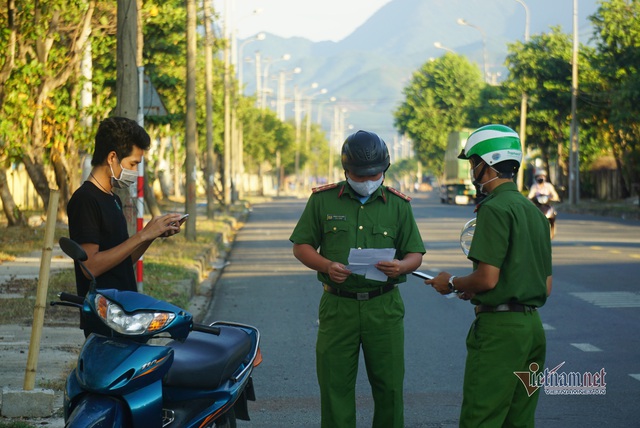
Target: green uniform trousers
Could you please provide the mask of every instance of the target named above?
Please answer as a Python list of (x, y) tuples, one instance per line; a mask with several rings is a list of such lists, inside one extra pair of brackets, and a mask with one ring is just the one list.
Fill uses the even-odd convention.
[(459, 427), (470, 428), (533, 427), (539, 389), (529, 397), (526, 388), (514, 372), (528, 372), (531, 363), (536, 362), (541, 371), (545, 362), (546, 344), (545, 335), (538, 312), (491, 312), (478, 314), (469, 331), (466, 342), (468, 351), (464, 377), (463, 400)]
[(372, 427), (387, 428), (402, 428), (404, 424), (403, 413), (404, 343), (404, 305), (398, 288), (367, 301), (362, 301), (338, 296), (325, 292), (321, 299), (319, 309), (319, 327), (316, 350), (318, 379), (321, 396), (322, 428), (347, 428), (356, 427), (356, 405), (355, 388), (358, 366), (360, 347), (362, 347), (368, 377), (371, 387), (375, 407)]

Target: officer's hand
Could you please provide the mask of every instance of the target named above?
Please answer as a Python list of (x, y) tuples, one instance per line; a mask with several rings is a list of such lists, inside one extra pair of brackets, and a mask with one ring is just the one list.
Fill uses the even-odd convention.
[(467, 292), (462, 292), (457, 294), (458, 298), (464, 300), (469, 300), (475, 296), (475, 293)]
[(451, 292), (449, 286), (448, 280), (451, 276), (451, 274), (447, 272), (440, 272), (437, 276), (430, 280), (426, 280), (424, 281), (426, 285), (431, 285), (434, 289), (434, 290), (443, 295), (450, 294)]
[(375, 267), (382, 272), (389, 278), (397, 278), (401, 273), (401, 265), (399, 260), (395, 259), (391, 261), (381, 261), (376, 264)]
[(336, 283), (341, 283), (345, 281), (347, 277), (351, 274), (351, 271), (346, 268), (343, 264), (336, 262), (331, 262), (329, 266), (328, 273), (332, 281)]

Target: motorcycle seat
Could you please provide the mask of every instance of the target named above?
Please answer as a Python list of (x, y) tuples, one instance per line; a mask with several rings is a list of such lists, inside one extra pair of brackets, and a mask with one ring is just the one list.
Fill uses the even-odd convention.
[(164, 386), (203, 389), (214, 389), (230, 378), (250, 352), (252, 347), (251, 337), (241, 329), (227, 326), (220, 326), (221, 331), (219, 336), (195, 331), (191, 332), (184, 342), (172, 341), (167, 344), (174, 350), (174, 360), (163, 381)]

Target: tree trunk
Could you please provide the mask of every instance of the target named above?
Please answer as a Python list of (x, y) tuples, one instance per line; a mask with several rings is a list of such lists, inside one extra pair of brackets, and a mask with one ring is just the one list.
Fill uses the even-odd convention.
[(36, 146), (32, 146), (30, 153), (24, 153), (22, 157), (22, 161), (29, 177), (36, 191), (43, 201), (44, 207), (48, 206), (50, 191), (49, 183), (44, 170), (44, 167), (41, 162), (43, 157), (42, 152), (37, 150)]
[(144, 192), (144, 199), (148, 209), (152, 216), (159, 216), (163, 214), (159, 206), (150, 184), (153, 181), (148, 179), (149, 175), (148, 164), (146, 161), (144, 164), (144, 175), (145, 179), (143, 180)]
[(6, 174), (6, 170), (2, 167), (0, 167), (0, 199), (2, 200), (3, 210), (8, 221), (8, 226), (23, 226), (27, 224), (26, 220), (23, 213), (19, 209), (15, 203), (13, 197), (8, 188)]

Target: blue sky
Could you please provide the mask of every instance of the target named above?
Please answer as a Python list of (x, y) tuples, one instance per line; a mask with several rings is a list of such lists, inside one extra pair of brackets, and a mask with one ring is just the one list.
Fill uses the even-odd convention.
[[(214, 0), (214, 7), (217, 11), (224, 12), (225, 5), (229, 8), (230, 16), (235, 16), (235, 25), (238, 37), (242, 39), (263, 31), (283, 37), (291, 37), (295, 36), (304, 37), (313, 41), (323, 41), (327, 40), (338, 41), (347, 36), (390, 0)], [(258, 9), (262, 11), (256, 14), (252, 12)]]

